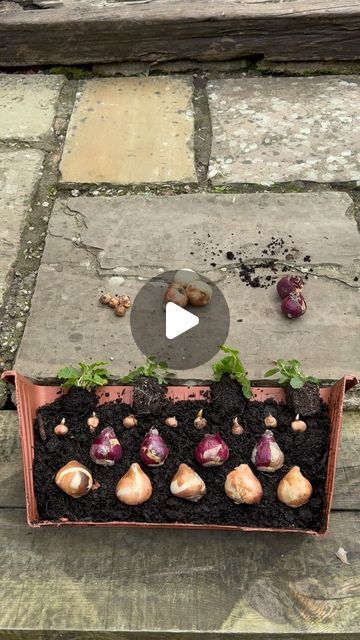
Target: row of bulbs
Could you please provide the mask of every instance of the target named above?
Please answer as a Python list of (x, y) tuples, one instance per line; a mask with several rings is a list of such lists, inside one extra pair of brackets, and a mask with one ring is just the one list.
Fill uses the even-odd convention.
[[(263, 493), (261, 483), (247, 464), (241, 464), (228, 474), (224, 486), (226, 495), (237, 504), (255, 504), (261, 501)], [(119, 481), (116, 488), (116, 494), (119, 500), (130, 505), (142, 504), (152, 496), (151, 481), (138, 464), (134, 463)], [(96, 488), (90, 471), (76, 460), (72, 460), (58, 471), (55, 478), (56, 485), (71, 497), (80, 498)], [(312, 493), (311, 483), (303, 476), (298, 466), (294, 466), (281, 480), (278, 486), (277, 493), (279, 500), (288, 506), (299, 507), (308, 501)], [(284, 466), (284, 456), (271, 430), (267, 429), (252, 451), (251, 460), (257, 470), (266, 473), (273, 473)], [(205, 481), (190, 467), (182, 462), (171, 482), (170, 488), (172, 495), (196, 502), (206, 493)], [(121, 459), (124, 451), (113, 429), (109, 427), (102, 430), (94, 440), (90, 450), (90, 458), (99, 465), (112, 466)], [(220, 466), (229, 459), (229, 448), (219, 433), (205, 435), (195, 448), (194, 456), (197, 462), (204, 467)], [(157, 467), (163, 465), (169, 454), (169, 449), (157, 429), (150, 429), (142, 441), (139, 454), (142, 462), (149, 467)], [(64, 420), (53, 430), (59, 435), (66, 435), (68, 429)], [(203, 428), (205, 419), (201, 410), (193, 423), (198, 428)], [(239, 435), (244, 431), (236, 417), (233, 422), (232, 432)], [(88, 426), (93, 430), (98, 426), (99, 420), (95, 414), (88, 419)], [(264, 421), (266, 426), (277, 427), (276, 419), (270, 415)], [(122, 421), (133, 421), (127, 427), (134, 426), (135, 416), (128, 416)], [(61, 427), (66, 427), (66, 432), (59, 433)], [(167, 418), (165, 422), (173, 419)]]

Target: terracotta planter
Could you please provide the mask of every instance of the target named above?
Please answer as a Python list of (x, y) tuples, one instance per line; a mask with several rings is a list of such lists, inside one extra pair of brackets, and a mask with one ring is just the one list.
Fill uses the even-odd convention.
[[(105, 523), (48, 521), (39, 519), (34, 488), (32, 468), (34, 456), (34, 418), (39, 407), (56, 399), (62, 391), (59, 386), (46, 386), (34, 384), (15, 371), (5, 371), (0, 378), (15, 385), (24, 473), (27, 515), (27, 522), (31, 527), (52, 526), (69, 526), (73, 527), (88, 526), (104, 526), (158, 528), (199, 529), (259, 531), (307, 533), (318, 536), (326, 533), (328, 529), (334, 486), (336, 463), (342, 423), (342, 416), (344, 393), (357, 383), (357, 378), (348, 376), (343, 378), (330, 387), (324, 387), (320, 389), (321, 396), (328, 405), (331, 430), (326, 485), (325, 525), (319, 533), (311, 530), (295, 529), (258, 528), (224, 525), (189, 524), (177, 523), (146, 523), (113, 521)], [(99, 388), (98, 395), (101, 404), (120, 398), (131, 405), (133, 392), (132, 387), (112, 386)], [(194, 400), (203, 399), (203, 394), (209, 387), (174, 387), (168, 387), (167, 396), (175, 402), (190, 399)], [(273, 398), (277, 401), (284, 401), (284, 390), (280, 387), (253, 387), (253, 399), (263, 401), (269, 398)]]

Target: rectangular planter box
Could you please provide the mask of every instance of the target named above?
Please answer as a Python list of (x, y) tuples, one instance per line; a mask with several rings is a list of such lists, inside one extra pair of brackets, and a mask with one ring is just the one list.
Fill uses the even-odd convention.
[[(258, 528), (223, 525), (189, 524), (177, 523), (147, 523), (114, 521), (102, 523), (39, 520), (33, 480), (34, 438), (34, 421), (38, 408), (55, 400), (63, 390), (58, 386), (35, 385), (16, 371), (5, 371), (0, 378), (15, 385), (24, 473), (27, 516), (27, 522), (32, 527), (55, 526), (69, 526), (73, 527), (86, 526), (107, 526), (155, 528), (202, 529), (283, 532), (292, 532), (312, 534), (316, 536), (323, 535), (328, 531), (336, 468), (336, 462), (339, 444), (342, 421), (344, 393), (357, 383), (356, 377), (345, 376), (331, 387), (322, 387), (320, 391), (321, 397), (328, 404), (330, 425), (330, 438), (326, 485), (325, 523), (323, 529), (319, 533), (311, 530), (294, 529)], [(99, 404), (103, 404), (120, 398), (128, 404), (132, 403), (133, 391), (131, 386), (108, 386), (98, 389)], [(168, 386), (167, 397), (175, 402), (183, 400), (194, 400), (203, 399), (203, 393), (209, 389), (203, 386), (192, 387), (182, 386)], [(253, 387), (253, 399), (260, 401), (272, 398), (279, 402), (285, 400), (283, 388), (279, 387)]]

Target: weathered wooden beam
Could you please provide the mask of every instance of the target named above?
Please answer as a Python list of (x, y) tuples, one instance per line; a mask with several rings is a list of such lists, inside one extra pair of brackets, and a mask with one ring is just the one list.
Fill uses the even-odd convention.
[[(64, 640), (95, 639), (122, 640), (188, 640), (192, 639), (235, 640), (316, 640), (358, 639), (360, 608), (359, 571), (359, 545), (358, 538), (360, 514), (355, 512), (333, 514), (330, 534), (320, 540), (291, 535), (174, 531), (143, 531), (88, 528), (80, 530), (68, 529), (29, 530), (24, 523), (23, 511), (0, 509), (0, 585), (1, 599), (0, 638), (23, 640), (54, 638)], [(350, 565), (344, 565), (334, 556), (339, 546), (346, 548)]]
[(121, 2), (98, 8), (92, 2), (65, 4), (53, 9), (0, 14), (0, 66), (12, 67), (45, 64), (67, 64), (120, 61), (146, 61), (150, 63), (174, 59), (217, 60), (233, 59), (246, 56), (262, 56), (270, 60), (360, 60), (360, 5), (350, 0), (320, 0), (315, 3), (311, 0), (286, 0), (282, 2), (225, 0), (151, 0), (146, 2)]

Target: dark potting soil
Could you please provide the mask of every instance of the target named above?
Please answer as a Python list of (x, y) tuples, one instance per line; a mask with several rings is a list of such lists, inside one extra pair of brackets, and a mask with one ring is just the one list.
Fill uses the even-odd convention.
[[(73, 521), (126, 521), (168, 523), (172, 522), (239, 525), (257, 527), (321, 529), (324, 519), (325, 483), (328, 449), (329, 425), (326, 406), (322, 403), (319, 414), (307, 419), (308, 427), (306, 433), (294, 433), (289, 426), (295, 415), (286, 407), (270, 400), (263, 403), (239, 401), (238, 411), (219, 408), (216, 402), (192, 401), (168, 403), (159, 416), (142, 416), (136, 428), (127, 430), (122, 427), (122, 419), (132, 411), (130, 406), (117, 401), (97, 407), (96, 412), (101, 422), (95, 433), (106, 427), (113, 427), (124, 449), (123, 459), (113, 467), (103, 467), (95, 464), (89, 457), (90, 446), (94, 437), (89, 430), (81, 403), (77, 407), (71, 399), (71, 413), (68, 409), (68, 396), (62, 396), (52, 403), (41, 408), (40, 412), (46, 435), (45, 442), (40, 436), (37, 420), (35, 427), (35, 448), (34, 471), (35, 490), (40, 519), (55, 520), (66, 518)], [(158, 468), (149, 468), (140, 464), (153, 483), (153, 496), (146, 503), (133, 507), (127, 506), (118, 501), (115, 495), (116, 483), (133, 462), (139, 462), (139, 449), (141, 441), (150, 427), (156, 427), (167, 442), (170, 453), (164, 465)], [(285, 456), (285, 463), (282, 469), (272, 474), (257, 473), (250, 461), (252, 449), (265, 430), (263, 419), (270, 411), (277, 419), (278, 425), (274, 432), (277, 441)], [(248, 463), (259, 478), (265, 492), (259, 505), (235, 505), (224, 493), (224, 484), (227, 473), (241, 463)], [(59, 468), (73, 459), (79, 461), (89, 468), (100, 488), (79, 499), (75, 499), (62, 492), (55, 484), (54, 477)], [(312, 483), (313, 495), (309, 503), (297, 509), (288, 508), (277, 500), (276, 489), (280, 479), (294, 465), (299, 465), (302, 472)], [(170, 492), (170, 481), (182, 461), (197, 471), (206, 483), (207, 493), (197, 504), (174, 497)], [(222, 467), (204, 468), (197, 464), (193, 454), (196, 445), (206, 433), (220, 432), (230, 449), (230, 458)], [(230, 434), (233, 414), (241, 411), (244, 434), (238, 437)], [(199, 408), (203, 408), (208, 425), (204, 432), (194, 429), (193, 422)], [(53, 430), (64, 415), (70, 432), (63, 438), (54, 435)], [(231, 402), (230, 386), (226, 380), (213, 386), (218, 398), (221, 392)], [(164, 426), (164, 417), (177, 416), (179, 426), (175, 429)]]
[(307, 382), (299, 389), (294, 389), (289, 385), (285, 385), (285, 392), (286, 402), (290, 409), (292, 409), (295, 414), (299, 414), (303, 417), (314, 416), (319, 412), (320, 406), (320, 400), (318, 387), (315, 383)]

